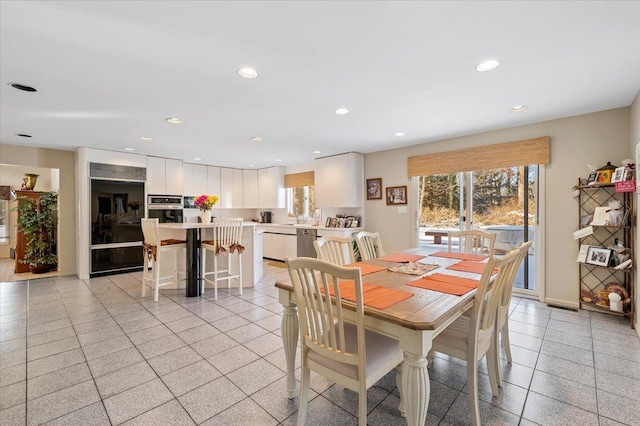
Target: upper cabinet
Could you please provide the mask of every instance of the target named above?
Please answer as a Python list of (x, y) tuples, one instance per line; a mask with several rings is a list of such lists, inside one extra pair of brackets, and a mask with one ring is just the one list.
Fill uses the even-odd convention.
[(220, 208), (243, 208), (243, 171), (240, 169), (220, 168)]
[(258, 170), (243, 170), (243, 204), (244, 208), (258, 208)]
[(147, 156), (147, 193), (155, 195), (182, 195), (183, 187), (183, 165), (181, 160), (169, 159)]
[(184, 162), (183, 167), (184, 180), (183, 185), (183, 196), (198, 196), (204, 194), (210, 194), (208, 190), (208, 167), (204, 165), (185, 163)]
[(314, 161), (315, 182), (314, 187), (314, 202), (316, 207), (324, 208), (333, 207), (341, 208), (352, 207), (363, 207), (364, 201), (364, 158), (362, 154), (356, 153), (348, 153), (329, 157), (321, 158)]
[[(209, 195), (213, 195), (217, 196), (221, 199), (221, 168), (216, 166), (207, 166), (207, 189), (206, 193)], [(221, 203), (219, 202), (212, 208), (216, 209), (221, 207)]]
[(284, 182), (285, 168), (280, 166), (258, 170), (258, 203), (257, 207), (266, 209), (285, 208), (285, 193)]

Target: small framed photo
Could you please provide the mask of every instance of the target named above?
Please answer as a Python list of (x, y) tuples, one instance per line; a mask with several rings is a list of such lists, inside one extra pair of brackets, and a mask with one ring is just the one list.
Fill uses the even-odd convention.
[(612, 184), (613, 183), (618, 182), (626, 180), (627, 171), (626, 167), (622, 166), (615, 169), (611, 179)]
[(599, 266), (608, 267), (611, 255), (611, 250), (598, 247), (590, 246), (587, 253), (586, 263)]
[(366, 184), (367, 196), (367, 200), (373, 200), (382, 199), (382, 178), (374, 178), (372, 179), (367, 179)]
[(353, 219), (349, 217), (345, 219), (344, 227), (346, 228), (350, 228), (352, 225), (352, 223)]
[(357, 228), (358, 226), (359, 220), (359, 216), (357, 217), (351, 216), (353, 217), (349, 217), (351, 220), (350, 226), (349, 227), (353, 228)]
[(407, 205), (407, 186), (397, 186), (393, 187), (386, 187), (386, 195), (387, 205)]
[(338, 222), (338, 218), (336, 217), (335, 217), (331, 218), (331, 220), (330, 227), (334, 228), (337, 227)]
[(327, 217), (325, 225), (325, 227), (331, 227), (331, 222), (332, 218), (331, 217)]
[(587, 185), (591, 185), (597, 183), (598, 173), (597, 171), (593, 171), (589, 173), (587, 180)]

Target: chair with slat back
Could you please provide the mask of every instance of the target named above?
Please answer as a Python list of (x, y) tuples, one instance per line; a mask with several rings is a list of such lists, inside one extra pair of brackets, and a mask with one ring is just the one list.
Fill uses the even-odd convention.
[[(496, 238), (496, 234), (486, 232), (479, 230), (465, 230), (461, 231), (448, 231), (448, 252), (456, 251), (461, 253), (482, 254), (493, 256)], [(458, 238), (459, 243), (456, 249), (452, 244), (452, 238)]]
[(357, 233), (355, 237), (360, 256), (363, 261), (377, 258), (385, 255), (379, 233), (375, 233), (363, 231)]
[[(214, 285), (214, 299), (218, 300), (218, 289), (217, 282), (221, 280), (227, 280), (229, 289), (232, 278), (238, 280), (239, 284), (239, 294), (242, 295), (242, 255), (244, 248), (241, 244), (243, 224), (243, 218), (216, 218), (212, 221), (213, 227), (213, 238), (210, 240), (203, 240), (201, 243), (201, 267), (202, 293), (204, 293), (206, 282)], [(207, 265), (206, 261), (208, 252), (213, 254), (213, 271), (207, 272)], [(238, 270), (232, 273), (231, 264), (231, 255), (237, 255)], [(226, 258), (226, 269), (219, 269), (219, 254)], [(207, 277), (213, 275), (213, 280)]]
[(315, 247), (318, 259), (324, 260), (337, 265), (347, 265), (355, 262), (355, 256), (353, 251), (352, 240), (350, 237), (325, 236), (314, 241), (314, 247)]
[[(504, 286), (509, 284), (514, 267), (517, 271), (519, 254), (516, 250), (500, 258), (490, 257), (479, 282), (470, 316), (461, 315), (433, 340), (432, 351), (440, 352), (467, 361), (468, 400), (470, 417), (473, 425), (480, 425), (480, 419), (478, 393), (478, 362), (486, 355), (492, 392), (495, 397), (499, 394), (498, 388), (496, 367), (497, 363), (495, 346), (496, 320), (499, 305), (502, 298)], [(495, 278), (491, 281), (491, 274), (495, 268), (499, 268)]]
[[(186, 250), (186, 241), (171, 239), (161, 240), (158, 226), (159, 222), (158, 218), (148, 219), (142, 218), (141, 223), (144, 239), (143, 249), (144, 253), (144, 257), (141, 295), (145, 298), (147, 283), (151, 283), (154, 291), (154, 301), (158, 301), (160, 287), (178, 283), (178, 273), (187, 274), (178, 270), (178, 257), (182, 250)], [(172, 253), (174, 257), (173, 269), (171, 275), (161, 276), (161, 258), (167, 253)], [(153, 275), (149, 275), (149, 268), (152, 269)]]
[(499, 304), (496, 320), (496, 326), (495, 343), (494, 347), (496, 351), (495, 360), (497, 363), (496, 368), (498, 385), (501, 386), (502, 380), (502, 370), (500, 366), (499, 347), (498, 340), (501, 335), (506, 358), (509, 363), (513, 362), (510, 347), (508, 322), (509, 310), (513, 287), (518, 270), (523, 260), (527, 255), (533, 242), (529, 241), (522, 244), (517, 250), (518, 256), (515, 262), (515, 267), (511, 268), (511, 275), (507, 280), (503, 289), (501, 300)]
[[(367, 390), (394, 368), (396, 368), (396, 383), (401, 390), (403, 352), (398, 341), (369, 330), (365, 330), (362, 282), (360, 269), (339, 266), (323, 260), (302, 257), (295, 259), (287, 258), (286, 262), (293, 286), (299, 318), (302, 354), (301, 359), (302, 368), (298, 418), (297, 425), (304, 426), (309, 396), (311, 370), (346, 388), (359, 393), (359, 426), (365, 426), (367, 417)], [(339, 280), (352, 280), (356, 296), (354, 321), (346, 322), (339, 284)]]

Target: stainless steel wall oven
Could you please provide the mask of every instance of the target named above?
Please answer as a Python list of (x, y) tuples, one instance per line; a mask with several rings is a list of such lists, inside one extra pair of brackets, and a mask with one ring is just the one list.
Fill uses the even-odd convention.
[(183, 201), (182, 196), (154, 195), (148, 195), (148, 218), (158, 218), (160, 223), (183, 223)]

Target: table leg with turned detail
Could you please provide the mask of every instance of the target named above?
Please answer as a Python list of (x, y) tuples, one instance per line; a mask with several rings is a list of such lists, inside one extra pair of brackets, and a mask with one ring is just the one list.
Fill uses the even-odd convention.
[(296, 304), (292, 301), (293, 293), (281, 289), (279, 292), (279, 300), (284, 309), (282, 317), (281, 326), (282, 337), (287, 369), (287, 376), (286, 388), (289, 399), (294, 399), (296, 391), (295, 362), (299, 333), (299, 325)]

